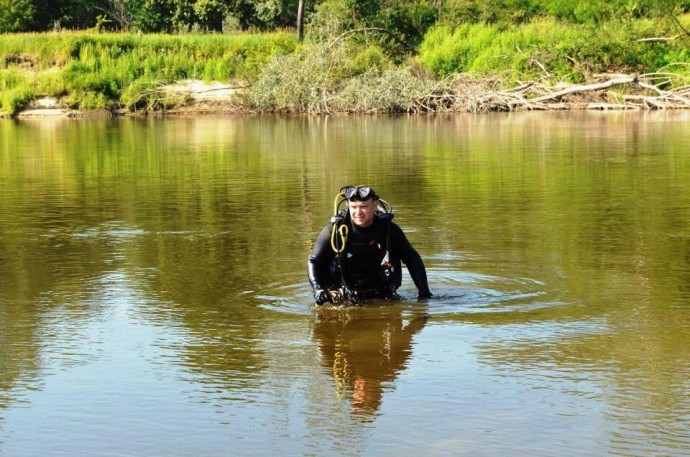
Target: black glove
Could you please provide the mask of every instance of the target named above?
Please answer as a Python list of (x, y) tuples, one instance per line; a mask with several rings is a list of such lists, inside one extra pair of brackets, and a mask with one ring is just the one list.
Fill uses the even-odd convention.
[(316, 289), (314, 292), (314, 298), (317, 305), (321, 305), (327, 302), (331, 302), (331, 297), (329, 293), (326, 291), (322, 289)]
[(426, 290), (427, 291), (419, 291), (417, 299), (418, 298), (419, 300), (431, 298), (433, 297), (433, 295), (430, 291)]

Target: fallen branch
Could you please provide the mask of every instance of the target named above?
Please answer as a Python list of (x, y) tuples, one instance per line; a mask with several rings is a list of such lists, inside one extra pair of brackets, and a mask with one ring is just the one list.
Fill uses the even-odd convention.
[(638, 42), (664, 42), (673, 41), (679, 38), (680, 36), (679, 34), (672, 37), (654, 37), (644, 38), (636, 40)]
[[(565, 88), (534, 82), (522, 83), (516, 87), (497, 91), (493, 84), (470, 78), (457, 77), (445, 80), (443, 86), (436, 87), (433, 92), (417, 99), (406, 110), (414, 113), (427, 112), (460, 111), (471, 112), (535, 110), (594, 109), (598, 110), (683, 109), (690, 109), (690, 85), (685, 85), (667, 90), (663, 88), (669, 85), (674, 77), (676, 82), (684, 82), (688, 79), (680, 75), (668, 73), (652, 73), (643, 75), (608, 74), (598, 75), (600, 82), (582, 85), (573, 85)], [(625, 94), (618, 95), (616, 101), (608, 102), (613, 96), (606, 90), (621, 85), (627, 85)], [(570, 96), (567, 102), (561, 101), (565, 96)]]
[(575, 93), (596, 91), (610, 88), (618, 85), (634, 83), (638, 81), (638, 76), (628, 76), (628, 77), (616, 79), (612, 79), (601, 83), (586, 85), (576, 85), (560, 91), (532, 99), (535, 102), (541, 102), (555, 99)]

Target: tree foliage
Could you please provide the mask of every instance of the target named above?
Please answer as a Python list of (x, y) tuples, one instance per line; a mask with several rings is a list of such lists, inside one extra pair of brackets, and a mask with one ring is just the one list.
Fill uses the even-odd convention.
[[(690, 11), (690, 0), (595, 0), (583, 1), (561, 0), (313, 0), (305, 2), (308, 29), (315, 37), (334, 36), (348, 30), (371, 27), (384, 28), (397, 35), (399, 41), (415, 46), (421, 42), (427, 30), (440, 23), (454, 27), (462, 23), (513, 24), (525, 23), (546, 16), (572, 23), (600, 23), (616, 18), (636, 18), (676, 14)], [(264, 31), (295, 27), (299, 0), (0, 0), (0, 32), (41, 31), (60, 29), (80, 30), (93, 28), (98, 24), (107, 23), (113, 29), (146, 32), (222, 32), (251, 29)], [(395, 40), (386, 41), (378, 36), (379, 44), (396, 47)]]
[[(659, 71), (687, 73), (687, 64), (690, 14), (690, 0), (306, 0), (306, 43), (255, 52), (247, 48), (205, 58), (194, 49), (200, 36), (212, 42), (220, 33), (238, 30), (264, 31), (296, 27), (298, 0), (0, 0), (0, 32), (82, 29), (101, 31), (105, 28), (150, 34), (173, 34), (198, 31), (182, 42), (170, 41), (152, 49), (130, 43), (131, 36), (114, 46), (105, 35), (95, 42), (93, 33), (82, 34), (79, 45), (48, 61), (60, 68), (60, 72), (40, 81), (16, 83), (17, 74), (2, 74), (3, 104), (9, 112), (34, 96), (32, 90), (55, 95), (68, 93), (80, 106), (97, 106), (128, 97), (138, 106), (158, 83), (188, 78), (211, 80), (242, 79), (253, 85), (249, 97), (256, 108), (303, 112), (354, 111), (396, 111), (410, 104), (407, 95), (427, 90), (428, 75), (441, 79), (454, 74), (490, 75), (505, 81), (528, 79), (585, 83), (598, 73)], [(8, 67), (32, 68), (44, 60), (26, 51), (26, 45), (0, 54)]]
[[(43, 31), (63, 29), (76, 30), (90, 29), (105, 18), (115, 29), (146, 32), (183, 32), (187, 31), (222, 32), (231, 29), (247, 30), (251, 28), (262, 30), (272, 30), (295, 26), (298, 0), (0, 0), (0, 33), (31, 31)], [(307, 11), (312, 11), (318, 0), (307, 3)]]
[(30, 29), (33, 18), (34, 10), (31, 0), (0, 0), (0, 33), (15, 32), (22, 32)]
[[(325, 0), (316, 7), (317, 11), (311, 18), (312, 34), (321, 40), (324, 36), (334, 36), (349, 30), (361, 28), (383, 28), (395, 34), (400, 42), (416, 45), (421, 41), (426, 31), (437, 21), (439, 10), (437, 2), (429, 0)], [(395, 46), (395, 42), (382, 43)]]
[(547, 16), (575, 24), (593, 23), (600, 23), (616, 18), (634, 19), (638, 18), (682, 13), (690, 10), (690, 1), (686, 0), (590, 0), (586, 1), (560, 0), (446, 0), (439, 3), (443, 22), (452, 26), (463, 23), (513, 24), (528, 22), (536, 18)]

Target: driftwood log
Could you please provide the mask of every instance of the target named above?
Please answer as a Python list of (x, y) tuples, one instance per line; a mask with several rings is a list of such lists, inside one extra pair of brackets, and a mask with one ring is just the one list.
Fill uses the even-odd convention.
[(596, 80), (588, 84), (557, 85), (551, 86), (536, 82), (527, 82), (510, 89), (499, 89), (498, 81), (484, 81), (461, 75), (441, 81), (432, 92), (413, 101), (407, 109), (411, 113), (456, 111), (478, 112), (493, 111), (544, 110), (587, 109), (605, 110), (610, 109), (690, 109), (690, 79), (674, 73), (651, 73), (641, 75), (604, 74), (595, 76)]

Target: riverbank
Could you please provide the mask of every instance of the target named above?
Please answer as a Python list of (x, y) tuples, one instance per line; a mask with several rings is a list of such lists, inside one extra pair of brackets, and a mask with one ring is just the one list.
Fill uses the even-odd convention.
[[(650, 84), (651, 74), (643, 77), (635, 75), (607, 74), (598, 76), (598, 80), (589, 84), (574, 84), (560, 83), (553, 86), (532, 82), (504, 90), (491, 90), (493, 81), (457, 76), (457, 81), (451, 82), (425, 96), (413, 101), (406, 109), (406, 113), (415, 114), (439, 112), (476, 112), (499, 111), (540, 110), (640, 110), (690, 109), (690, 85), (666, 91)], [(247, 88), (220, 82), (206, 82), (199, 80), (183, 80), (173, 84), (161, 85), (157, 90), (161, 98), (169, 100), (167, 108), (159, 110), (102, 109), (82, 110), (67, 107), (54, 97), (40, 97), (13, 115), (18, 118), (65, 117), (108, 117), (157, 114), (210, 114), (235, 113), (254, 114), (258, 111), (246, 105)]]
[[(453, 30), (442, 26), (429, 31), (419, 48), (402, 53), (388, 49), (361, 30), (300, 44), (291, 33), (216, 35), (156, 35), (74, 32), (4, 35), (0, 37), (0, 117), (70, 116), (106, 116), (189, 113), (295, 113), (299, 114), (480, 112), (493, 111), (591, 109), (673, 109), (690, 107), (690, 52), (684, 44), (690, 36), (672, 35), (673, 29), (653, 28), (654, 22), (641, 19), (622, 32), (611, 24), (599, 34), (591, 26), (563, 24), (550, 18), (506, 30), (487, 24), (464, 25)], [(690, 16), (682, 16), (679, 23), (690, 24)], [(650, 38), (652, 31), (663, 35)]]
[[(240, 89), (236, 86), (218, 82), (206, 82), (199, 80), (183, 80), (174, 84), (162, 85), (159, 91), (169, 98), (179, 101), (160, 113), (171, 114), (196, 113), (225, 113), (242, 111), (238, 106), (234, 98)], [(54, 97), (40, 97), (30, 103), (27, 107), (16, 112), (14, 117), (21, 118), (62, 117), (113, 117), (117, 116), (151, 114), (148, 110), (139, 112), (126, 109), (97, 109), (89, 110), (71, 109), (61, 104), (60, 100)]]

